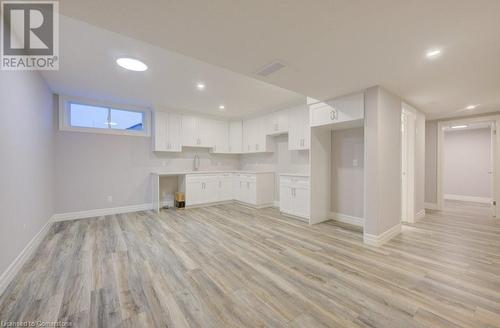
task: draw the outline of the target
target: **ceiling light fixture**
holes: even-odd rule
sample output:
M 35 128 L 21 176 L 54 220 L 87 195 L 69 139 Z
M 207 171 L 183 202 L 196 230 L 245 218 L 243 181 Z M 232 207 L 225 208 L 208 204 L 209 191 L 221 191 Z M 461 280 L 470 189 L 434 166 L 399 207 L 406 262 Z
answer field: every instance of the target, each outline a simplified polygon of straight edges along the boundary
M 198 90 L 199 89 L 200 90 L 204 90 L 205 88 L 205 84 L 201 82 L 198 82 L 196 86 Z
M 469 126 L 467 125 L 454 125 L 456 126 L 451 126 L 451 129 L 461 129 L 466 128 Z
M 224 105 L 220 105 L 219 108 L 219 110 L 224 111 L 225 110 L 225 106 Z
M 438 57 L 441 53 L 441 50 L 439 49 L 431 49 L 433 50 L 429 50 L 426 54 L 426 57 L 430 59 Z
M 128 70 L 135 71 L 146 71 L 148 68 L 148 66 L 142 62 L 138 60 L 130 58 L 118 58 L 116 61 L 117 64 L 122 67 Z
M 472 110 L 478 107 L 479 105 L 480 104 L 475 104 L 473 105 L 469 105 L 466 107 L 464 108 L 467 110 Z

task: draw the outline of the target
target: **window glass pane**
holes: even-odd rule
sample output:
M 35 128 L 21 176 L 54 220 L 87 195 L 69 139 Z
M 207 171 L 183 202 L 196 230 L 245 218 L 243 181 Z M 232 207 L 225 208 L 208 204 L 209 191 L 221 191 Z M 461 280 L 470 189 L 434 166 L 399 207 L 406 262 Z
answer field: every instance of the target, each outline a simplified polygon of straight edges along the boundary
M 125 110 L 111 109 L 111 113 L 110 126 L 112 129 L 129 130 L 144 131 L 143 120 L 143 115 L 141 112 L 129 111 Z
M 70 125 L 74 127 L 101 128 L 108 128 L 107 119 L 108 121 L 108 108 L 95 106 L 86 105 L 71 103 L 70 106 Z

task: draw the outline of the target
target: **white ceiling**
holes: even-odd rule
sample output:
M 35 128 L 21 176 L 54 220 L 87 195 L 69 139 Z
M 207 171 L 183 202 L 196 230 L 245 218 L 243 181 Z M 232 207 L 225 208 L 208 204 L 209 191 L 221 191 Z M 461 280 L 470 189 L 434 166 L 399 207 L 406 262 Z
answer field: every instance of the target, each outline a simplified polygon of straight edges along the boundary
M 162 110 L 172 110 L 196 112 L 223 117 L 245 117 L 257 112 L 273 110 L 305 102 L 304 96 L 258 80 L 218 67 L 106 30 L 60 15 L 60 71 L 44 71 L 42 74 L 54 92 L 66 95 L 111 101 L 115 103 L 149 106 Z M 123 56 L 136 58 L 145 62 L 150 68 L 144 72 L 130 72 L 115 64 L 116 59 Z M 200 92 L 196 87 L 198 80 L 206 83 L 206 89 Z M 225 106 L 225 112 L 218 111 L 221 104 Z
M 257 69 L 276 59 L 288 64 L 286 68 L 269 77 L 266 81 L 290 90 L 319 99 L 329 98 L 379 84 L 398 94 L 411 104 L 434 117 L 471 114 L 466 111 L 456 112 L 471 104 L 482 104 L 473 114 L 500 110 L 500 0 L 422 0 L 418 1 L 400 0 L 330 0 L 290 1 L 260 0 L 245 1 L 225 0 L 198 1 L 190 0 L 177 1 L 89 0 L 65 0 L 60 2 L 62 13 L 152 44 L 252 77 Z M 433 47 L 443 48 L 442 57 L 430 61 L 426 60 L 424 52 Z

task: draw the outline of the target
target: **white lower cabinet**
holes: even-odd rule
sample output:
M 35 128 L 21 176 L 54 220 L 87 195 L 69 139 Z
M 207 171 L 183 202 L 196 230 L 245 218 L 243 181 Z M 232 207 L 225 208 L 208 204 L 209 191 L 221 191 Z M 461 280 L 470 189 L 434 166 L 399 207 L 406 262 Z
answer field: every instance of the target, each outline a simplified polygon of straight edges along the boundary
M 218 201 L 228 201 L 233 199 L 234 198 L 233 187 L 233 174 L 231 173 L 223 173 L 218 175 L 218 191 L 217 198 L 218 196 Z
M 271 206 L 274 201 L 274 173 L 236 173 L 226 172 L 228 173 L 206 174 L 188 174 L 179 177 L 179 187 L 181 191 L 185 192 L 186 202 L 186 206 L 191 206 L 218 202 L 235 200 L 257 207 L 262 207 Z
M 280 175 L 280 212 L 298 217 L 307 221 L 310 216 L 310 198 L 309 177 L 305 176 L 287 175 Z

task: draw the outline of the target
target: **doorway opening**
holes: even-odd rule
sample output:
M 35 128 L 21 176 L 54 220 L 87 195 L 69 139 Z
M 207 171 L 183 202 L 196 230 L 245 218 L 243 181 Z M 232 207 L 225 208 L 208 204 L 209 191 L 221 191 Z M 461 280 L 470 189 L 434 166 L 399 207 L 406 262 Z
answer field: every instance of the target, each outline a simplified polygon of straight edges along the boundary
M 496 120 L 484 120 L 460 120 L 441 123 L 438 132 L 438 209 L 456 212 L 474 212 L 480 215 L 497 217 L 496 199 L 495 195 L 497 194 L 495 173 L 497 169 L 497 147 Z

